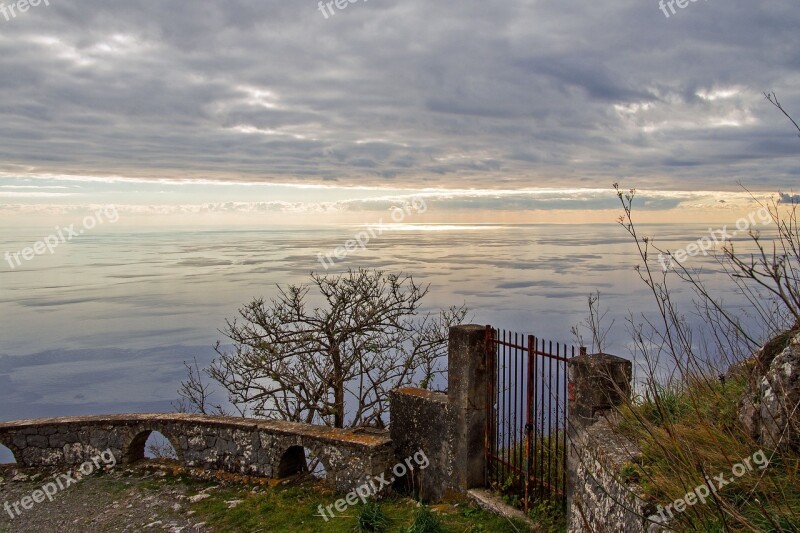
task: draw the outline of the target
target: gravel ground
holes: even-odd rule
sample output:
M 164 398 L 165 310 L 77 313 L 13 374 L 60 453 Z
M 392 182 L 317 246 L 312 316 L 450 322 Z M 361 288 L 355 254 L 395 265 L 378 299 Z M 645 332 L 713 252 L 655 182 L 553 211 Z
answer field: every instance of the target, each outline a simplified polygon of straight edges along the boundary
M 45 499 L 42 503 L 32 503 L 31 509 L 25 510 L 19 505 L 20 515 L 12 519 L 4 504 L 8 503 L 14 515 L 13 504 L 26 496 L 31 496 L 46 483 L 53 480 L 53 476 L 66 474 L 70 470 L 20 470 L 14 465 L 0 465 L 0 518 L 0 533 L 33 532 L 39 533 L 56 532 L 108 532 L 167 531 L 177 533 L 200 533 L 209 531 L 190 508 L 193 501 L 198 501 L 205 497 L 203 493 L 215 490 L 215 485 L 195 483 L 181 478 L 167 478 L 165 465 L 145 464 L 133 467 L 117 467 L 110 471 L 85 478 L 57 493 L 51 502 Z

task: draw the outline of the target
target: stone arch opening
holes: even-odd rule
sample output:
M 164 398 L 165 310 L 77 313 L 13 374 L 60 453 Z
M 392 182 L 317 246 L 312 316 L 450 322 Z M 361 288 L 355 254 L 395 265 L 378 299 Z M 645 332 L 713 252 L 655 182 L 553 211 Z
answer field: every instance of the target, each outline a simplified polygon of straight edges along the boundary
M 291 446 L 285 451 L 280 460 L 278 468 L 277 477 L 281 479 L 308 472 L 308 467 L 305 450 L 302 446 Z
M 157 431 L 152 431 L 145 444 L 144 454 L 146 459 L 151 459 L 170 460 L 174 461 L 178 459 L 177 453 L 174 447 L 166 436 Z
M 12 450 L 0 442 L 0 465 L 11 464 L 17 464 L 16 456 Z
M 327 470 L 323 460 L 314 450 L 297 445 L 287 449 L 281 457 L 277 472 L 277 477 L 281 479 L 301 474 L 310 475 L 319 479 L 326 479 L 327 475 Z
M 156 430 L 147 430 L 141 432 L 134 437 L 129 447 L 126 457 L 126 462 L 131 463 L 147 459 L 151 460 L 155 459 L 173 461 L 182 461 L 182 455 L 174 445 L 174 441 L 167 436 Z
M 305 451 L 306 454 L 309 472 L 312 476 L 318 479 L 327 479 L 327 469 L 324 458 L 315 450 L 306 448 Z

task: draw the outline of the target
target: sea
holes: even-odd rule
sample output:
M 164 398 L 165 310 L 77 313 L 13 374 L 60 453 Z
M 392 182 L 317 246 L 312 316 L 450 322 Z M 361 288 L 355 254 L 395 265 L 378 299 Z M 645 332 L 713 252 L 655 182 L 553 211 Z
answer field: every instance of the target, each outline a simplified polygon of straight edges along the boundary
M 0 421 L 45 417 L 136 412 L 172 412 L 178 396 L 177 391 L 185 375 L 184 361 L 206 366 L 214 357 L 213 344 L 227 341 L 220 331 L 240 307 L 256 297 L 274 298 L 280 285 L 309 283 L 311 272 L 333 275 L 351 268 L 366 268 L 413 275 L 415 282 L 429 286 L 422 312 L 463 304 L 469 307 L 469 322 L 537 336 L 551 341 L 577 344 L 571 329 L 588 317 L 587 297 L 598 290 L 608 332 L 604 351 L 636 360 L 629 329 L 644 317 L 655 319 L 653 297 L 635 269 L 644 264 L 634 241 L 621 225 L 439 225 L 389 225 L 367 243 L 324 265 L 319 259 L 351 240 L 363 228 L 351 225 L 314 227 L 148 229 L 144 231 L 89 232 L 19 265 L 3 261 L 0 267 Z M 680 250 L 710 233 L 707 225 L 670 224 L 641 226 L 637 230 L 663 249 Z M 735 307 L 745 303 L 710 255 L 687 259 L 721 300 Z M 0 254 L 19 251 L 46 237 L 43 229 L 0 229 Z M 693 290 L 670 275 L 672 291 L 691 319 Z M 649 266 L 658 273 L 662 269 L 655 255 L 648 257 Z

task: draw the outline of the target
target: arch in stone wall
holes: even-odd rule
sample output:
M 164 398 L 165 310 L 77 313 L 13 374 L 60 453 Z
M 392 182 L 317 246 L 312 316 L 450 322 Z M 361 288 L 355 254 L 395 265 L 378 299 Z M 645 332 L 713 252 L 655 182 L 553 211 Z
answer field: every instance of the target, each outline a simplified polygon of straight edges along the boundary
M 299 445 L 288 447 L 281 456 L 275 477 L 281 479 L 304 473 L 308 470 L 307 460 L 304 447 Z
M 280 479 L 303 473 L 307 473 L 309 467 L 307 450 L 317 458 L 322 466 L 326 475 L 330 472 L 329 463 L 326 457 L 319 453 L 319 449 L 315 446 L 307 444 L 303 445 L 293 445 L 284 450 L 280 457 L 279 463 L 274 470 L 273 477 Z
M 20 455 L 17 450 L 13 450 L 13 445 L 11 446 L 6 445 L 3 441 L 0 441 L 0 464 L 20 464 L 18 458 Z M 7 450 L 11 455 L 13 461 L 6 463 L 2 462 L 2 455 L 3 450 Z
M 162 428 L 148 428 L 140 431 L 134 436 L 124 452 L 125 463 L 133 463 L 145 459 L 145 447 L 148 440 L 153 432 L 157 432 L 164 436 L 175 451 L 177 459 L 180 463 L 184 463 L 184 457 L 183 450 L 177 446 L 178 440 L 168 431 L 166 431 Z
M 365 476 L 381 468 L 391 457 L 386 448 L 392 446 L 388 436 L 356 435 L 351 432 L 306 424 L 182 414 L 124 414 L 120 415 L 77 417 L 0 422 L 0 442 L 10 450 L 18 464 L 30 467 L 65 465 L 77 465 L 106 449 L 115 455 L 118 465 L 135 462 L 146 457 L 147 442 L 154 432 L 161 433 L 176 452 L 180 464 L 200 468 L 222 470 L 237 473 L 275 477 L 315 466 L 313 473 L 316 477 L 325 477 L 328 483 L 343 491 L 351 490 Z M 306 458 L 316 459 L 319 466 L 309 464 Z M 294 446 L 303 448 L 302 460 L 298 449 L 288 451 Z

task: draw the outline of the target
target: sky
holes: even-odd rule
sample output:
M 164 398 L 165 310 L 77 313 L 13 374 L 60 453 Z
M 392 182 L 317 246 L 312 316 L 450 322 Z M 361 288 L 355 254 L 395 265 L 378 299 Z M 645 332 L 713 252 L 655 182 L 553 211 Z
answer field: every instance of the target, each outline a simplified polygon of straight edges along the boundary
M 0 228 L 61 224 L 114 205 L 121 226 L 330 224 L 387 222 L 395 208 L 422 197 L 428 209 L 406 212 L 405 223 L 560 223 L 613 222 L 621 213 L 611 183 L 638 190 L 637 219 L 650 222 L 732 221 L 778 193 L 796 194 L 799 141 L 791 123 L 763 97 L 773 90 L 787 110 L 800 118 L 800 11 L 795 0 L 707 0 L 678 5 L 649 0 L 505 0 L 501 1 L 341 0 L 326 6 L 313 0 L 191 0 L 49 0 L 23 10 L 9 0 L 0 2 Z

